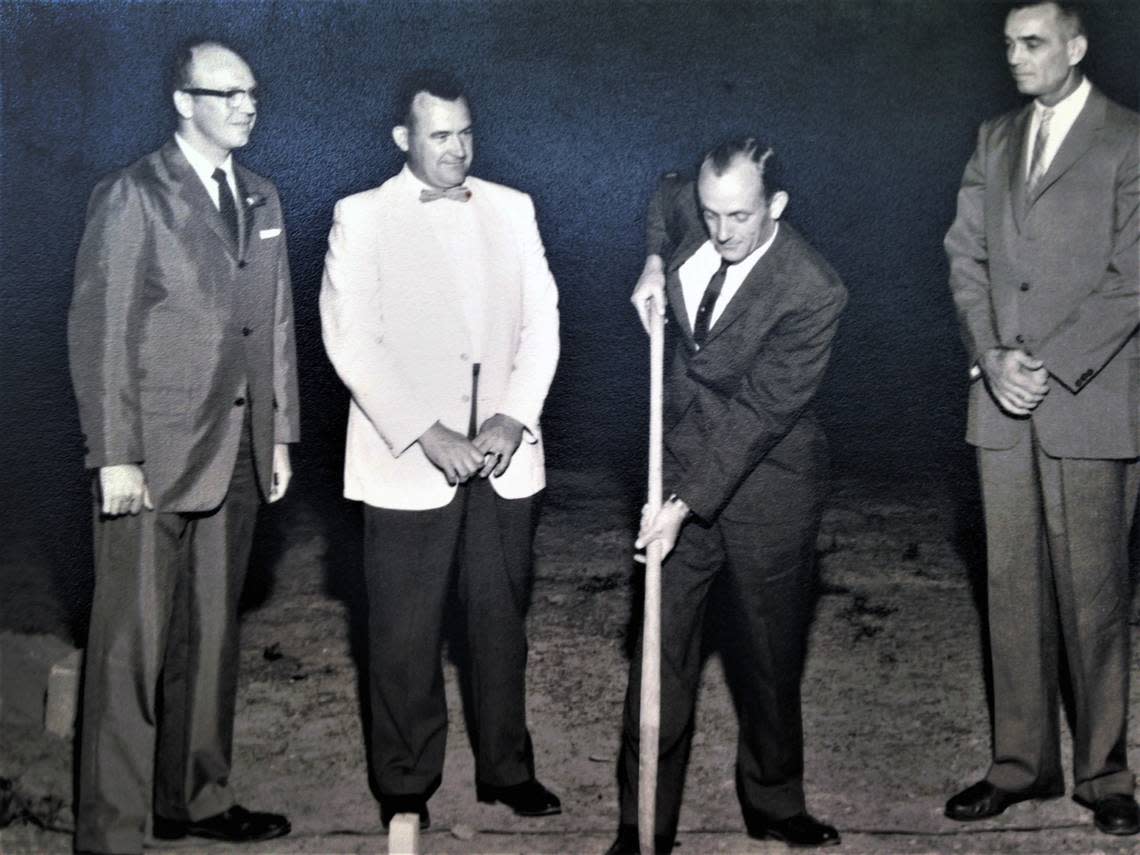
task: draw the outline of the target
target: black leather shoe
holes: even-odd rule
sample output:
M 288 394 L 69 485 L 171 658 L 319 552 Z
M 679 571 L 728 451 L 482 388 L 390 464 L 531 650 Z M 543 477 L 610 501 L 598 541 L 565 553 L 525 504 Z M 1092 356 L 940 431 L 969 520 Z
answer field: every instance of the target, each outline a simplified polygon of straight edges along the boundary
M 413 813 L 419 815 L 419 825 L 421 830 L 427 830 L 430 826 L 430 815 L 427 805 L 427 800 L 421 796 L 405 795 L 381 796 L 381 821 L 384 828 L 388 829 L 390 822 L 395 815 L 402 813 Z
M 638 831 L 637 826 L 621 825 L 616 839 L 606 851 L 605 855 L 640 855 Z M 673 842 L 658 835 L 655 839 L 655 855 L 669 855 L 673 848 Z
M 477 797 L 479 801 L 489 803 L 500 802 L 508 806 L 519 816 L 534 817 L 561 814 L 561 803 L 558 797 L 534 778 L 521 784 L 503 787 L 498 787 L 487 785 L 477 785 Z
M 1011 791 L 998 788 L 985 779 L 974 784 L 957 794 L 947 801 L 944 812 L 945 816 L 956 821 L 975 821 L 999 815 L 1012 805 L 1023 801 L 1053 798 L 1062 794 L 1058 791 L 1042 789 Z
M 1134 797 L 1128 794 L 1112 794 L 1096 800 L 1093 805 L 1095 826 L 1100 831 L 1107 834 L 1124 836 L 1137 834 L 1140 830 L 1140 810 Z
M 235 843 L 265 841 L 281 837 L 291 832 L 291 824 L 285 816 L 273 813 L 250 811 L 237 804 L 222 813 L 197 821 L 183 821 L 167 819 L 156 815 L 153 819 L 153 835 L 156 839 L 165 840 L 181 839 L 187 835 Z
M 840 844 L 839 832 L 834 827 L 818 821 L 805 812 L 779 820 L 767 819 L 754 812 L 745 810 L 744 814 L 746 829 L 749 836 L 758 839 L 776 839 L 794 847 L 814 847 Z

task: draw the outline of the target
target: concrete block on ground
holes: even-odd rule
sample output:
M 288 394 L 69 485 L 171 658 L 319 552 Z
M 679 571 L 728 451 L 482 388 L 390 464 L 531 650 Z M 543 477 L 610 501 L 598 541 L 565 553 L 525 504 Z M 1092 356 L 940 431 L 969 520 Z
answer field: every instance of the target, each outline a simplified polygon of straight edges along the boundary
M 47 694 L 44 717 L 44 727 L 46 731 L 61 738 L 70 738 L 74 733 L 78 710 L 80 678 L 82 667 L 82 651 L 76 649 L 54 664 L 49 672 Z
M 418 813 L 401 813 L 395 815 L 390 822 L 388 833 L 388 855 L 420 855 L 420 818 Z
M 55 663 L 62 660 L 75 650 L 70 645 L 53 635 L 41 634 L 32 635 L 10 632 L 0 632 L 0 721 L 15 724 L 19 723 L 40 725 L 44 722 L 45 699 L 50 671 Z

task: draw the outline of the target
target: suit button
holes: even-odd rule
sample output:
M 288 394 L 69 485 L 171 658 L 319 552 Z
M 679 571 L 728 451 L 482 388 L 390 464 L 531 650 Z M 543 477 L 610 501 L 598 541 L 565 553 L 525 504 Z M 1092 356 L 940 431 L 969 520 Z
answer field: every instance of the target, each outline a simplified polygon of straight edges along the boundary
M 244 260 L 240 260 L 237 265 L 239 269 L 243 269 L 247 266 L 247 262 Z
M 1019 334 L 1015 337 L 1015 341 L 1020 344 L 1025 342 L 1024 336 Z
M 465 403 L 467 403 L 471 401 L 470 396 L 465 394 L 461 397 L 461 401 Z
M 1029 283 L 1022 282 L 1020 286 L 1020 291 L 1025 292 L 1029 291 L 1030 287 Z
M 248 327 L 243 327 L 241 331 L 242 335 L 245 336 L 249 336 L 252 330 Z
M 467 353 L 460 353 L 459 358 L 463 361 L 468 361 L 469 357 Z
M 245 402 L 245 397 L 238 397 L 234 402 L 235 407 L 239 407 L 244 406 Z

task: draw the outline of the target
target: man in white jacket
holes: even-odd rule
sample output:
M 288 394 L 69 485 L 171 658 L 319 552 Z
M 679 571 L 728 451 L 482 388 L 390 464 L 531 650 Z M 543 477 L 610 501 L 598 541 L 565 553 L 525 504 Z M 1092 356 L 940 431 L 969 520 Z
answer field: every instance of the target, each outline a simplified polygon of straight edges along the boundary
M 397 813 L 418 812 L 423 828 L 430 822 L 426 803 L 440 783 L 448 720 L 440 662 L 445 604 L 454 579 L 464 609 L 478 799 L 503 802 L 522 816 L 558 814 L 561 802 L 536 779 L 525 713 L 526 613 L 532 577 L 532 544 L 544 474 L 539 418 L 559 354 L 557 292 L 538 233 L 532 201 L 525 193 L 468 176 L 474 148 L 470 108 L 457 80 L 442 71 L 409 74 L 401 89 L 392 139 L 407 157 L 403 170 L 376 188 L 345 198 L 336 204 L 320 299 L 324 344 L 351 397 L 345 467 L 345 497 L 364 502 L 364 561 L 370 612 L 371 761 L 385 825 Z

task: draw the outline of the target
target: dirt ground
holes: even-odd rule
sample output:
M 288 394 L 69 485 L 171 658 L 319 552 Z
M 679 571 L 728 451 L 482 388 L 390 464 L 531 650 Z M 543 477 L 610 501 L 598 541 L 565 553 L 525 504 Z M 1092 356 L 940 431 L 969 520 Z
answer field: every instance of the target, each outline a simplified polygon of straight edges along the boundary
M 841 829 L 839 853 L 1116 853 L 1140 851 L 1139 839 L 1116 839 L 1094 831 L 1089 813 L 1067 798 L 1015 807 L 993 820 L 962 826 L 941 817 L 945 798 L 983 773 L 989 759 L 989 730 L 979 613 L 979 543 L 974 510 L 956 484 L 936 478 L 874 485 L 852 479 L 837 482 L 819 540 L 822 579 L 803 687 L 809 808 Z M 243 847 L 181 843 L 160 846 L 173 852 L 357 853 L 386 851 L 387 843 L 368 784 L 360 707 L 363 595 L 358 569 L 358 512 L 327 489 L 301 483 L 263 524 L 243 628 L 243 660 L 236 722 L 234 783 L 243 805 L 289 813 L 294 831 L 285 839 Z M 453 662 L 445 664 L 451 724 L 443 786 L 430 803 L 433 824 L 422 840 L 427 853 L 602 853 L 614 835 L 617 813 L 614 775 L 635 577 L 630 558 L 636 504 L 605 474 L 554 472 L 536 544 L 538 564 L 530 621 L 529 714 L 539 776 L 563 797 L 563 815 L 531 821 L 474 800 L 473 771 Z M 679 854 L 783 852 L 782 844 L 750 840 L 744 833 L 734 792 L 735 715 L 715 651 L 705 671 L 681 825 Z M 57 831 L 19 821 L 0 831 L 0 852 L 70 852 L 71 744 L 28 727 L 4 732 L 0 776 L 10 779 Z M 1138 739 L 1136 685 L 1133 679 L 1132 738 Z

